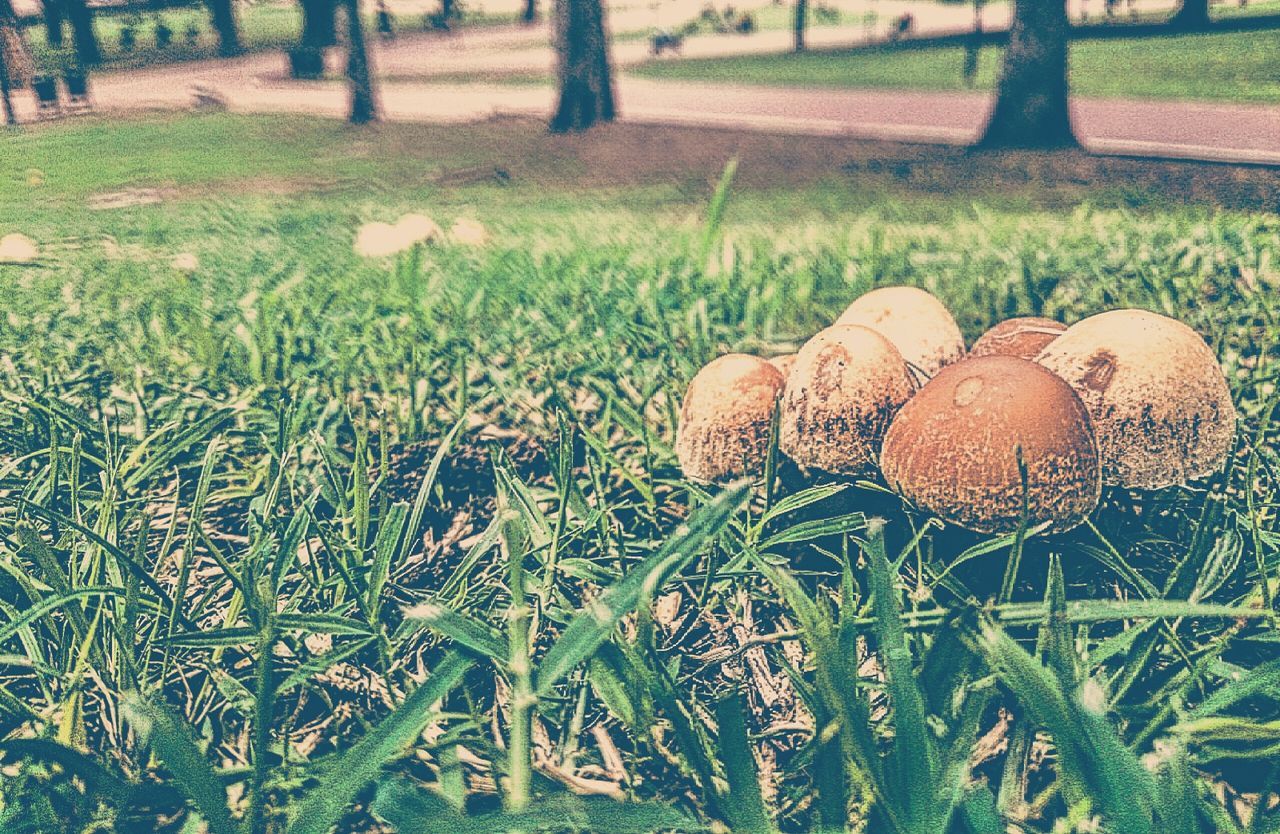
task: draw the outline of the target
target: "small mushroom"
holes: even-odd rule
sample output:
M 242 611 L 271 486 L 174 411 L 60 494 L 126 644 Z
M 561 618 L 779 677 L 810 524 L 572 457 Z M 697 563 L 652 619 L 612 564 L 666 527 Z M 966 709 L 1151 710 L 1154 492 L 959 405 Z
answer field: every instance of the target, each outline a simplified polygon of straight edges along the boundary
M 909 367 L 893 344 L 878 332 L 862 326 L 836 325 L 820 332 L 802 347 L 789 374 L 783 398 L 779 447 L 799 466 L 837 474 L 857 475 L 872 468 L 884 433 L 897 410 L 912 396 L 915 386 Z
M 1017 317 L 1000 322 L 988 330 L 974 343 L 968 354 L 972 357 L 991 355 L 1007 355 L 1032 360 L 1051 342 L 1067 330 L 1067 326 L 1052 319 L 1037 317 Z
M 1236 427 L 1236 413 L 1230 392 L 1215 355 L 1199 334 L 1176 320 L 1144 310 L 1114 310 L 1087 318 L 1072 326 L 1039 354 L 1036 361 L 1068 382 L 1089 408 L 1102 458 L 1104 483 L 1140 489 L 1158 489 L 1206 476 L 1220 469 L 1230 453 Z
M 728 354 L 714 360 L 701 369 L 691 382 L 684 398 L 677 431 L 676 450 L 680 466 L 687 477 L 698 481 L 713 482 L 762 473 L 767 456 L 770 429 L 777 401 L 784 385 L 784 378 L 774 366 L 764 359 L 743 354 Z
M 949 522 L 984 534 L 1016 531 L 1023 515 L 1024 485 L 1019 466 L 1019 455 L 1026 470 L 1025 491 L 1028 524 L 1048 522 L 1053 531 L 1064 531 L 1081 523 L 1098 504 L 1101 488 L 1099 456 L 1086 407 L 1067 383 L 1034 362 L 1006 355 L 969 358 L 943 369 L 902 408 L 886 434 L 881 459 L 882 471 L 890 487 L 913 504 Z
M 887 338 L 898 350 L 907 362 L 927 377 L 932 377 L 944 366 L 961 358 L 965 353 L 964 338 L 952 315 L 938 299 L 926 291 L 912 287 L 901 286 L 877 289 L 860 296 L 844 311 L 835 324 L 842 325 L 860 325 L 876 331 Z

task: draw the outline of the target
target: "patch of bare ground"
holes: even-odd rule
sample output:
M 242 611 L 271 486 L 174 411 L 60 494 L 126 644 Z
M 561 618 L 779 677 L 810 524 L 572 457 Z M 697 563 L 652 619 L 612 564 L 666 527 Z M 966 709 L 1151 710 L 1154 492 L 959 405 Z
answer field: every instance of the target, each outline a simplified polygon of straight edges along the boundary
M 458 148 L 466 148 L 467 164 L 431 166 L 428 180 L 446 186 L 498 180 L 555 188 L 606 188 L 687 183 L 717 177 L 730 157 L 739 158 L 737 186 L 755 189 L 781 189 L 842 182 L 864 191 L 890 190 L 902 198 L 947 196 L 1008 198 L 1053 208 L 1086 200 L 1125 204 L 1178 204 L 1274 212 L 1280 205 L 1280 170 L 1263 166 L 1099 156 L 1082 151 L 980 151 L 951 146 L 882 142 L 839 137 L 812 137 L 717 128 L 628 124 L 606 125 L 581 134 L 550 136 L 541 120 L 505 116 L 474 124 L 453 126 L 384 125 L 366 150 L 369 155 L 435 161 L 458 157 Z M 458 172 L 483 172 L 475 177 L 455 176 Z

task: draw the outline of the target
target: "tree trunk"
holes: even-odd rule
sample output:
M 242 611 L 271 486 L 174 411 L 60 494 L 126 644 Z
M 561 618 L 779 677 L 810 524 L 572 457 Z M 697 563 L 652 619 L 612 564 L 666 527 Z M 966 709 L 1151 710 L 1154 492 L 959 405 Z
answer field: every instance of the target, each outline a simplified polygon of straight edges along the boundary
M 64 41 L 63 33 L 64 19 L 64 11 L 60 0 L 43 0 L 42 7 L 46 30 L 46 41 L 51 48 L 61 48 Z
M 807 22 L 807 0 L 795 0 L 794 21 L 793 25 L 794 31 L 794 48 L 795 52 L 802 52 L 806 50 L 805 38 L 805 34 Z
M 86 4 L 86 0 L 66 0 L 66 7 L 67 16 L 71 24 L 78 58 L 81 66 L 95 66 L 101 62 L 101 53 L 95 31 L 93 14 Z
M 1169 22 L 1172 27 L 1184 30 L 1196 30 L 1208 28 L 1211 22 L 1209 0 L 1183 0 L 1175 14 L 1171 17 Z
M 358 0 L 344 0 L 348 29 L 348 53 L 347 71 L 350 89 L 350 106 L 349 121 L 353 124 L 362 124 L 379 121 L 379 112 L 376 89 L 366 42 L 358 7 Z
M 1068 96 L 1068 19 L 1064 0 L 1015 0 L 1014 15 L 998 84 L 996 102 L 979 145 L 986 147 L 1060 148 L 1078 145 L 1072 129 Z
M 11 87 L 10 70 L 8 64 L 9 30 L 18 31 L 16 20 L 9 0 L 0 0 L 0 103 L 3 107 L 5 125 L 16 125 L 17 121 L 11 97 Z
M 337 41 L 336 15 L 337 7 L 335 0 L 301 0 L 300 4 L 303 14 L 301 43 L 305 46 L 321 48 L 334 45 Z
M 212 25 L 218 36 L 219 45 L 218 52 L 222 57 L 229 57 L 241 54 L 243 50 L 240 40 L 234 4 L 235 0 L 207 0 Z
M 537 20 L 537 0 L 526 0 L 522 17 L 522 21 L 526 24 L 534 24 Z
M 587 129 L 599 122 L 612 122 L 616 114 L 616 98 L 613 84 L 610 55 L 610 46 L 601 0 L 555 0 L 556 40 L 559 86 L 559 101 L 550 125 L 552 132 Z

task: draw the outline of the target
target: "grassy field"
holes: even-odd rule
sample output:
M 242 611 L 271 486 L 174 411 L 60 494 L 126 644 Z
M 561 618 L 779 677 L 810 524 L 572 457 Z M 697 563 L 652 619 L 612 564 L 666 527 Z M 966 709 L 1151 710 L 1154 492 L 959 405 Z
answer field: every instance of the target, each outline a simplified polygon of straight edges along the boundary
M 1275 48 L 1275 32 L 1239 32 L 1119 39 L 1074 41 L 1071 52 L 1071 84 L 1077 95 L 1122 98 L 1197 99 L 1258 103 L 1280 103 L 1280 55 Z M 963 47 L 906 46 L 901 47 L 724 58 L 653 61 L 633 71 L 649 77 L 746 84 L 948 90 L 965 89 Z M 981 51 L 974 87 L 991 89 L 999 69 L 1001 48 L 989 46 Z
M 1274 185 L 1265 172 L 1063 156 L 1000 156 L 844 142 L 618 126 L 584 136 L 549 137 L 538 123 L 358 130 L 325 121 L 213 115 L 62 124 L 12 135 L 0 176 L 0 235 L 24 231 L 43 248 L 37 264 L 0 266 L 8 292 L 0 344 L 0 831 L 345 832 L 442 830 L 1006 832 L 1276 832 L 1278 724 L 1275 364 L 1280 351 L 1280 217 L 1257 206 Z M 1220 356 L 1243 420 L 1231 468 L 1208 482 L 1146 494 L 1111 490 L 1089 524 L 1068 534 L 988 539 L 931 522 L 870 482 L 811 484 L 786 471 L 769 483 L 707 491 L 681 478 L 671 447 L 683 387 L 704 362 L 727 351 L 790 352 L 865 289 L 897 283 L 927 287 L 951 307 L 969 340 L 1010 314 L 1043 314 L 1070 322 L 1108 307 L 1137 306 L 1179 317 L 1205 334 Z M 362 258 L 352 247 L 360 225 L 411 211 L 484 223 L 489 242 L 441 241 L 386 258 Z

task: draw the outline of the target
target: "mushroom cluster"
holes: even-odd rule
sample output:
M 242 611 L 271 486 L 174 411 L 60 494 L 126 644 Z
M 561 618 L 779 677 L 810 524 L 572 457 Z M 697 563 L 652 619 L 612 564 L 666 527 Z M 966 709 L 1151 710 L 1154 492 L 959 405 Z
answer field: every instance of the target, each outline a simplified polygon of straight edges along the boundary
M 1140 309 L 1113 310 L 1069 326 L 1047 318 L 1021 317 L 999 322 L 967 350 L 956 321 L 938 298 L 916 287 L 888 287 L 866 293 L 795 353 L 766 359 L 735 353 L 712 361 L 693 380 L 684 401 L 677 436 L 677 455 L 687 477 L 706 482 L 761 474 L 776 412 L 779 450 L 805 472 L 841 477 L 882 475 L 889 487 L 910 504 L 953 524 L 982 533 L 1008 533 L 1025 525 L 1058 532 L 1080 525 L 1098 505 L 1103 484 L 1152 491 L 1215 474 L 1231 454 L 1237 413 L 1215 354 L 1197 332 L 1173 319 Z

